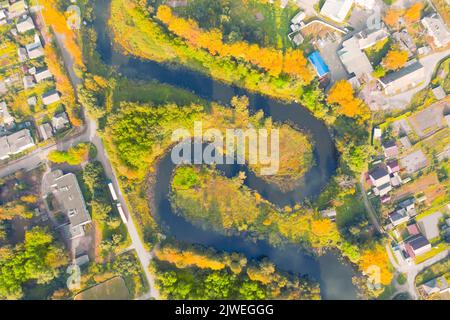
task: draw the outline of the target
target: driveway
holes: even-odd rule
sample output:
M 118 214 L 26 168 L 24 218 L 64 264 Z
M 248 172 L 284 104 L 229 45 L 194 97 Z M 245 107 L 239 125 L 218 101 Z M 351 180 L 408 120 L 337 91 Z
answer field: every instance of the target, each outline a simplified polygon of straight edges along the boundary
M 406 274 L 407 278 L 407 282 L 404 287 L 407 288 L 408 292 L 413 299 L 419 299 L 419 295 L 417 292 L 415 285 L 415 280 L 418 273 L 422 271 L 426 268 L 448 257 L 449 252 L 448 250 L 444 251 L 429 259 L 417 265 L 409 265 L 406 263 L 401 261 L 398 263 L 396 262 L 388 245 L 386 245 L 386 250 L 391 263 L 398 272 Z
M 445 51 L 432 54 L 420 59 L 419 60 L 424 67 L 425 68 L 426 78 L 425 82 L 421 85 L 415 88 L 397 95 L 388 97 L 382 93 L 378 91 L 372 93 L 370 99 L 373 100 L 375 99 L 378 103 L 378 109 L 385 110 L 401 110 L 406 108 L 410 103 L 414 95 L 420 91 L 426 88 L 430 83 L 432 79 L 434 72 L 436 68 L 439 63 L 450 55 L 450 49 Z M 374 106 L 372 110 L 377 110 Z

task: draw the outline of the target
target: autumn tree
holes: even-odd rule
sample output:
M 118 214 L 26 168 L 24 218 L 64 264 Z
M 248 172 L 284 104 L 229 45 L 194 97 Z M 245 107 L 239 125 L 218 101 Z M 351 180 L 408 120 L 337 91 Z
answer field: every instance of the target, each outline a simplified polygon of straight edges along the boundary
M 408 52 L 402 50 L 396 49 L 391 49 L 387 54 L 383 60 L 382 63 L 387 70 L 397 70 L 401 68 L 405 65 L 408 60 Z
M 368 112 L 367 108 L 361 100 L 355 97 L 351 83 L 346 80 L 338 80 L 334 85 L 330 91 L 328 95 L 327 102 L 330 104 L 337 104 L 339 108 L 336 113 L 352 118 L 359 117 L 363 118 L 367 118 Z
M 397 26 L 398 26 L 399 20 L 400 18 L 403 14 L 403 10 L 399 9 L 396 9 L 392 8 L 387 11 L 383 19 L 386 24 L 390 27 L 393 28 Z
M 414 23 L 419 21 L 421 17 L 421 12 L 424 6 L 422 2 L 417 2 L 405 11 L 404 18 L 406 22 L 410 23 Z

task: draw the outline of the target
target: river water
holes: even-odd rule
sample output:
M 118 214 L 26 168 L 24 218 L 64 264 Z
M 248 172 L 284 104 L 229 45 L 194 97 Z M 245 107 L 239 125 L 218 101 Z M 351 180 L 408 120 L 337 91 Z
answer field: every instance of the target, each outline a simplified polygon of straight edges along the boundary
M 241 88 L 216 81 L 203 74 L 183 68 L 135 58 L 123 55 L 112 47 L 106 24 L 108 17 L 109 0 L 97 0 L 95 7 L 96 20 L 95 25 L 98 36 L 97 49 L 104 62 L 114 67 L 123 75 L 130 79 L 141 80 L 153 80 L 188 90 L 205 99 L 228 105 L 232 97 L 238 95 L 245 95 L 249 97 L 250 107 L 253 111 L 262 110 L 266 116 L 271 116 L 275 122 L 288 122 L 299 128 L 308 132 L 314 144 L 314 165 L 299 182 L 296 188 L 288 192 L 282 192 L 277 186 L 267 183 L 247 170 L 246 185 L 258 191 L 262 196 L 278 206 L 293 205 L 307 199 L 312 199 L 319 194 L 334 173 L 337 167 L 338 157 L 335 146 L 328 130 L 324 123 L 312 116 L 310 112 L 300 105 L 295 103 L 288 104 L 262 95 L 249 92 Z M 243 253 L 249 258 L 267 257 L 283 270 L 309 275 L 320 282 L 322 299 L 356 299 L 356 289 L 352 283 L 352 278 L 355 274 L 353 268 L 349 264 L 341 262 L 336 254 L 328 253 L 320 257 L 312 256 L 293 244 L 274 248 L 265 241 L 252 242 L 244 236 L 224 236 L 212 230 L 205 230 L 190 223 L 173 212 L 169 202 L 170 180 L 175 167 L 168 153 L 158 164 L 156 172 L 156 183 L 153 191 L 154 201 L 153 206 L 166 234 L 185 242 L 200 244 L 213 247 L 218 250 Z M 218 168 L 228 175 L 232 175 L 243 168 L 233 166 Z

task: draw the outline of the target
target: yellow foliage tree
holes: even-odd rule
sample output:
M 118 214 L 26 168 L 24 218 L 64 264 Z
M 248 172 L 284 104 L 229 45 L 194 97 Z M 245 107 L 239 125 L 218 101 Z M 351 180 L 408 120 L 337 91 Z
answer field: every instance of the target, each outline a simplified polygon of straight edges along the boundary
M 406 11 L 404 15 L 405 21 L 409 23 L 414 23 L 420 20 L 421 16 L 421 12 L 424 6 L 422 2 L 417 2 L 409 8 Z
M 388 256 L 386 250 L 381 245 L 377 245 L 374 249 L 366 250 L 362 253 L 359 263 L 360 269 L 368 275 L 375 283 L 378 282 L 384 285 L 389 285 L 393 279 L 393 275 L 390 269 L 390 264 Z
M 393 49 L 389 51 L 385 57 L 382 62 L 386 69 L 389 70 L 397 70 L 401 68 L 405 65 L 408 60 L 408 54 L 406 51 L 395 49 Z
M 359 98 L 355 98 L 352 86 L 347 80 L 338 80 L 334 85 L 330 91 L 327 99 L 328 103 L 332 104 L 336 104 L 341 107 L 337 110 L 338 113 L 352 118 L 359 117 L 366 119 L 369 114 L 368 110 L 365 104 Z

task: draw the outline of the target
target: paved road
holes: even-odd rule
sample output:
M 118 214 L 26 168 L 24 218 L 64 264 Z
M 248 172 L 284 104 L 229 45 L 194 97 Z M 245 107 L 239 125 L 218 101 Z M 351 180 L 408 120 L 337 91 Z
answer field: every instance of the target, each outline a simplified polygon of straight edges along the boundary
M 390 259 L 391 263 L 398 272 L 406 274 L 407 278 L 407 282 L 405 286 L 408 292 L 413 299 L 419 299 L 419 295 L 416 289 L 415 285 L 415 281 L 417 274 L 426 268 L 448 257 L 449 252 L 448 250 L 444 251 L 429 259 L 417 265 L 410 265 L 404 262 L 397 263 L 394 258 L 390 249 L 388 245 L 386 245 L 386 250 Z
M 22 169 L 28 171 L 37 167 L 46 160 L 49 152 L 56 149 L 63 150 L 78 143 L 89 141 L 95 145 L 98 151 L 97 160 L 101 162 L 105 170 L 106 175 L 112 182 L 117 192 L 118 198 L 128 218 L 127 228 L 131 239 L 133 248 L 135 249 L 139 260 L 144 270 L 145 276 L 149 286 L 149 292 L 143 295 L 146 297 L 159 298 L 159 294 L 155 288 L 154 283 L 154 278 L 150 273 L 148 269 L 152 256 L 151 252 L 146 249 L 143 242 L 140 237 L 135 224 L 130 214 L 118 182 L 117 178 L 109 160 L 102 141 L 96 132 L 97 126 L 96 121 L 89 118 L 86 110 L 83 110 L 86 121 L 86 124 L 80 133 L 61 142 L 37 149 L 19 159 L 13 161 L 4 166 L 0 167 L 0 178 L 8 175 Z M 65 66 L 71 81 L 77 94 L 78 85 L 82 83 L 82 79 L 77 76 L 73 69 L 73 59 L 69 53 L 65 48 L 63 42 L 64 38 L 57 34 L 56 41 L 61 51 Z M 38 18 L 45 24 L 42 15 L 37 11 Z

